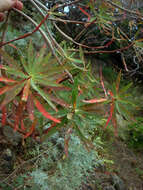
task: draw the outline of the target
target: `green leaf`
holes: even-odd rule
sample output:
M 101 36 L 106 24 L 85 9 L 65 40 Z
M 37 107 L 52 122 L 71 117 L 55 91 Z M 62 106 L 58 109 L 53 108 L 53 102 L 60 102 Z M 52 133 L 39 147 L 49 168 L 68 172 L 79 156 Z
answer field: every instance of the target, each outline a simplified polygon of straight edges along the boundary
M 72 93 L 72 102 L 73 108 L 75 108 L 77 103 L 78 89 L 78 81 L 76 77 L 74 80 L 74 83 Z
M 122 115 L 122 111 L 120 109 L 119 105 L 117 101 L 115 101 L 115 108 L 117 109 L 118 113 Z
M 83 51 L 81 47 L 79 48 L 80 52 L 80 57 L 82 61 L 82 63 L 85 63 L 85 60 Z
M 123 115 L 127 120 L 131 120 L 129 119 L 134 120 L 134 118 L 131 112 L 126 109 L 125 106 L 124 106 L 120 104 L 119 107 L 120 105 L 121 115 Z
M 136 47 L 143 48 L 143 42 L 135 41 L 134 42 Z
M 62 85 L 55 82 L 53 82 L 52 78 L 51 81 L 48 77 L 48 79 L 46 78 L 34 77 L 33 81 L 37 84 L 40 84 L 46 86 L 57 87 L 61 87 Z
M 78 63 L 82 63 L 82 60 L 69 57 L 66 58 L 71 62 Z
M 22 71 L 8 66 L 2 66 L 2 69 L 6 70 L 6 72 L 17 77 L 26 78 L 30 77 L 29 76 L 24 74 Z
M 51 59 L 50 61 L 51 55 L 51 53 L 47 53 L 49 54 L 47 55 L 40 60 L 42 61 L 35 63 L 37 64 L 33 63 L 35 64 L 34 69 L 34 71 L 32 72 L 37 73 L 43 72 L 47 73 L 48 72 L 48 68 L 49 69 L 53 66 L 53 61 L 55 63 L 57 62 L 56 59 L 55 60 L 54 58 L 52 63 Z M 36 58 L 35 61 L 37 61 Z M 40 68 L 39 66 L 40 64 Z
M 136 106 L 133 102 L 126 100 L 118 99 L 118 102 L 124 104 L 128 105 L 126 104 L 131 105 L 134 107 L 136 107 Z
M 119 89 L 120 82 L 121 78 L 121 71 L 120 71 L 117 77 L 116 82 L 116 93 L 118 93 Z
M 42 61 L 44 57 L 45 51 L 46 51 L 45 47 L 42 47 L 38 53 L 37 56 L 36 54 L 32 64 L 31 63 L 32 68 L 31 66 L 30 69 L 32 73 L 33 74 L 39 72 L 40 66 L 41 68 L 45 68 L 46 66 L 46 65 L 43 67 L 42 62 Z M 48 64 L 48 59 L 47 62 Z
M 69 109 L 62 109 L 57 112 L 59 113 L 57 113 L 59 118 L 67 116 L 69 112 Z
M 56 107 L 51 101 L 48 95 L 34 83 L 34 82 L 31 78 L 31 85 L 35 91 L 36 90 L 43 98 L 53 109 L 57 111 Z
M 25 73 L 26 71 L 28 75 L 30 71 L 29 69 L 25 59 L 23 59 L 25 58 L 21 56 L 21 62 L 25 70 Z
M 119 94 L 122 94 L 126 92 L 133 84 L 132 82 L 130 83 L 129 84 L 125 86 L 120 89 Z
M 78 136 L 85 145 L 87 149 L 91 148 L 92 147 L 93 149 L 94 145 L 92 144 L 93 143 L 89 141 L 83 134 L 77 125 L 75 123 L 74 128 Z

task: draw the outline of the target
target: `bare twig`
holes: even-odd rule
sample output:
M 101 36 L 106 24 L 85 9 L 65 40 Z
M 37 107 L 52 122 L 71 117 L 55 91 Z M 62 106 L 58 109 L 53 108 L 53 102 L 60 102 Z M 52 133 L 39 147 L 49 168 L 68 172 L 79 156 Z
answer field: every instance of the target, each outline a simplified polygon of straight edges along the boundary
M 62 34 L 64 38 L 65 38 L 70 41 L 79 46 L 82 47 L 90 49 L 102 49 L 107 47 L 107 45 L 99 46 L 94 47 L 96 46 L 87 46 L 87 45 L 76 42 L 76 41 L 66 34 L 55 24 L 57 23 L 54 23 L 55 28 L 59 31 L 57 32 L 61 32 L 59 33 Z
M 113 50 L 106 50 L 92 51 L 82 51 L 86 54 L 92 54 L 105 53 L 117 53 L 128 49 L 134 45 L 134 42 L 130 43 L 129 45 L 122 48 L 117 49 Z M 68 49 L 69 52 L 79 52 L 79 50 L 77 49 Z
M 139 12 L 127 9 L 118 5 L 112 1 L 110 0 L 105 0 L 105 1 L 114 7 L 115 7 L 130 14 L 136 15 L 140 17 L 141 18 L 143 18 L 143 17 L 140 13 L 139 15 Z

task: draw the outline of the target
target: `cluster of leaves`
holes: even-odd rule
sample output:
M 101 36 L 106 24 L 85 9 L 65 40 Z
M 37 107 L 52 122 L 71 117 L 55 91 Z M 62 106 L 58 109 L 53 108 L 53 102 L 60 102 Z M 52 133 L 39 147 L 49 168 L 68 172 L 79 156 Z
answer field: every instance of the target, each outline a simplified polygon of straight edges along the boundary
M 55 105 L 51 101 L 49 96 L 47 92 L 54 88 L 65 88 L 60 85 L 55 81 L 61 76 L 65 76 L 62 72 L 64 68 L 62 66 L 58 66 L 54 64 L 55 60 L 52 58 L 50 53 L 44 57 L 46 48 L 42 48 L 38 55 L 34 55 L 33 47 L 30 43 L 28 50 L 28 54 L 26 58 L 21 56 L 21 62 L 19 64 L 10 57 L 9 57 L 7 53 L 1 50 L 1 53 L 6 61 L 7 61 L 7 65 L 1 66 L 1 71 L 4 72 L 3 76 L 1 77 L 1 81 L 3 84 L 1 87 L 1 95 L 5 94 L 5 96 L 1 103 L 1 107 L 3 114 L 2 125 L 5 125 L 6 117 L 5 117 L 7 112 L 6 109 L 6 105 L 11 102 L 15 99 L 15 102 L 13 102 L 13 106 L 10 108 L 13 114 L 14 124 L 14 130 L 18 130 L 19 126 L 19 122 L 21 124 L 21 128 L 24 132 L 26 130 L 24 122 L 27 118 L 26 113 L 27 112 L 30 119 L 32 123 L 31 127 L 26 134 L 25 138 L 32 134 L 33 131 L 37 122 L 34 116 L 34 104 L 39 111 L 47 118 L 55 122 L 60 123 L 60 120 L 54 118 L 47 112 L 38 99 L 38 95 L 42 97 L 46 102 L 48 102 L 51 107 L 57 111 Z M 44 90 L 42 89 L 47 88 Z M 24 113 L 25 110 L 25 115 Z
M 56 61 L 51 55 L 51 53 L 45 56 L 45 47 L 43 47 L 39 53 L 35 55 L 31 42 L 28 48 L 28 53 L 27 57 L 21 56 L 21 60 L 19 64 L 11 57 L 7 53 L 2 50 L 0 52 L 7 64 L 1 66 L 2 75 L 0 79 L 1 81 L 1 90 L 0 88 L 1 99 L 2 121 L 3 127 L 6 123 L 6 116 L 10 113 L 10 123 L 16 132 L 16 130 L 23 133 L 25 138 L 31 135 L 34 131 L 37 124 L 37 120 L 34 114 L 35 110 L 35 106 L 39 110 L 42 115 L 53 122 L 50 127 L 46 132 L 46 133 L 50 131 L 54 127 L 54 131 L 58 129 L 55 126 L 57 122 L 61 124 L 61 126 L 69 121 L 73 121 L 68 125 L 72 126 L 75 119 L 73 117 L 77 117 L 78 113 L 82 114 L 82 109 L 84 110 L 83 104 L 81 100 L 86 96 L 83 93 L 81 87 L 78 83 L 78 79 L 76 77 L 73 85 L 65 86 L 59 82 L 66 80 L 67 76 L 66 69 L 70 67 L 65 64 L 61 66 L 57 65 Z M 51 108 L 57 112 L 57 116 L 63 120 L 62 124 L 60 119 L 54 117 L 49 114 L 41 103 L 47 103 Z M 60 91 L 64 91 L 64 98 L 67 96 L 69 100 L 68 103 L 59 97 Z M 95 101 L 95 103 L 105 101 L 107 100 L 105 98 Z M 58 111 L 57 105 L 60 105 L 64 108 L 60 111 Z M 82 96 L 80 96 L 78 88 L 80 89 Z M 77 126 L 77 130 L 80 135 L 80 131 Z M 82 80 L 82 87 L 84 83 Z M 90 87 L 88 85 L 86 90 Z M 72 90 L 72 93 L 68 92 Z M 77 100 L 79 96 L 80 100 Z M 80 79 L 81 74 L 79 74 Z M 56 105 L 53 103 L 55 101 Z M 21 128 L 18 127 L 21 126 Z
M 131 102 L 126 100 L 128 95 L 126 92 L 131 85 L 130 83 L 119 90 L 121 75 L 121 71 L 119 74 L 115 83 L 108 87 L 111 90 L 106 91 L 103 80 L 102 71 L 100 69 L 101 79 L 101 84 L 93 77 L 90 69 L 90 65 L 86 65 L 85 62 L 82 50 L 80 50 L 80 57 L 82 61 L 69 56 L 70 60 L 77 61 L 79 65 L 72 63 L 72 67 L 67 60 L 64 65 L 58 65 L 56 60 L 50 53 L 46 53 L 46 48 L 42 47 L 39 53 L 35 55 L 32 43 L 30 42 L 28 49 L 28 54 L 25 56 L 21 56 L 21 59 L 19 63 L 17 62 L 4 51 L 0 49 L 0 52 L 7 64 L 1 66 L 1 71 L 2 75 L 0 78 L 1 84 L 0 93 L 1 97 L 2 123 L 3 127 L 7 123 L 12 126 L 14 130 L 22 133 L 24 138 L 31 136 L 35 137 L 40 135 L 43 140 L 63 128 L 65 129 L 65 153 L 68 157 L 68 146 L 71 134 L 74 130 L 76 133 L 84 143 L 87 149 L 94 147 L 90 140 L 86 136 L 84 131 L 90 128 L 91 122 L 89 118 L 94 118 L 93 123 L 96 123 L 97 115 L 108 117 L 105 127 L 105 129 L 111 120 L 115 130 L 115 135 L 117 135 L 117 130 L 116 111 L 127 119 L 129 119 L 130 114 L 126 106 L 130 104 L 133 105 Z M 69 77 L 66 72 L 67 68 L 71 72 L 74 77 L 74 83 Z M 45 117 L 45 120 L 37 120 L 41 115 Z M 100 98 L 104 91 L 106 97 Z M 48 123 L 48 128 L 43 127 Z M 37 109 L 41 113 L 37 115 Z M 106 106 L 111 107 L 106 110 Z M 40 125 L 40 127 L 36 126 Z
M 54 5 L 51 9 L 51 11 L 47 13 L 48 10 L 45 6 L 43 12 L 40 12 L 44 17 L 39 25 L 35 24 L 36 28 L 31 32 L 25 34 L 14 40 L 2 44 L 3 46 L 17 40 L 23 39 L 29 36 L 39 30 L 49 47 L 50 53 L 46 49 L 46 47 L 42 47 L 40 51 L 36 54 L 31 41 L 28 47 L 28 53 L 25 55 L 20 55 L 20 60 L 15 60 L 7 54 L 4 50 L 0 49 L 0 53 L 4 60 L 4 64 L 0 66 L 1 72 L 0 80 L 1 84 L 0 93 L 1 97 L 2 123 L 3 127 L 7 123 L 16 130 L 22 133 L 24 138 L 31 136 L 36 137 L 37 135 L 44 139 L 62 128 L 66 129 L 65 140 L 65 152 L 68 156 L 68 145 L 72 131 L 75 131 L 87 148 L 92 147 L 92 144 L 84 134 L 82 125 L 84 121 L 87 125 L 91 125 L 85 121 L 88 115 L 94 115 L 98 112 L 108 120 L 105 125 L 105 129 L 111 120 L 115 129 L 115 133 L 117 136 L 117 123 L 116 114 L 117 112 L 127 119 L 131 116 L 128 109 L 128 105 L 133 105 L 129 100 L 127 92 L 131 85 L 130 83 L 120 89 L 121 71 L 118 75 L 116 82 L 109 86 L 106 92 L 102 75 L 102 68 L 100 69 L 101 83 L 92 76 L 90 68 L 90 64 L 86 64 L 84 57 L 84 53 L 112 53 L 120 52 L 133 46 L 136 47 L 137 42 L 143 43 L 141 40 L 135 39 L 129 44 L 129 40 L 122 30 L 115 25 L 116 21 L 115 17 L 115 9 L 110 2 L 86 1 L 82 4 L 77 5 L 80 12 L 87 18 L 85 22 L 81 21 L 85 28 L 81 31 L 80 35 L 84 34 L 84 30 L 92 26 L 98 28 L 99 32 L 107 38 L 103 43 L 100 41 L 94 46 L 76 41 L 62 31 L 58 27 L 54 21 L 53 26 L 68 40 L 72 42 L 65 43 L 62 39 L 62 44 L 58 44 L 54 36 L 49 27 L 45 24 L 48 19 L 53 19 L 59 21 L 59 17 L 61 17 L 60 21 L 65 24 L 67 22 L 62 20 L 63 14 L 59 13 L 59 8 L 66 6 L 64 5 Z M 104 50 L 107 48 L 115 41 L 120 41 L 119 48 L 112 51 Z M 39 123 L 38 119 L 41 115 L 45 117 L 46 119 Z M 45 131 L 44 126 L 47 122 L 49 126 Z M 80 46 L 80 48 L 73 49 L 74 45 Z M 27 16 L 32 23 L 36 22 Z M 75 39 L 80 39 L 81 36 L 76 36 Z M 124 65 L 127 70 L 126 63 L 124 58 Z M 105 104 L 109 107 L 105 111 Z M 86 49 L 95 51 L 87 52 Z M 73 2 L 67 2 L 72 6 Z M 40 116 L 37 113 L 37 109 L 40 112 Z M 112 9 L 114 14 L 110 14 Z M 68 48 L 72 46 L 72 49 Z

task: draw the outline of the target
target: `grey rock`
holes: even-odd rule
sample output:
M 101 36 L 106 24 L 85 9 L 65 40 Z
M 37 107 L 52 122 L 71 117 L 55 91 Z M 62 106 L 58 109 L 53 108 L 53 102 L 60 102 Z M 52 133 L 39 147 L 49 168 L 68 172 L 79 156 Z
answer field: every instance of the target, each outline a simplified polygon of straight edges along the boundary
M 114 185 L 115 190 L 126 190 L 126 187 L 123 181 L 120 177 L 115 174 L 113 175 L 111 175 L 111 180 L 113 187 Z
M 4 173 L 7 174 L 5 173 L 9 173 L 13 170 L 14 164 L 15 156 L 12 150 L 8 148 L 6 148 L 6 150 L 5 148 L 1 154 L 0 159 L 0 174 Z
M 2 158 L 8 161 L 12 160 L 13 159 L 13 155 L 12 151 L 8 148 L 4 150 L 3 155 L 2 157 L 4 157 Z
M 102 190 L 115 190 L 115 189 L 112 185 L 110 186 L 104 187 L 104 189 Z
M 3 134 L 6 138 L 13 146 L 17 146 L 22 140 L 22 136 L 19 132 L 15 131 L 9 126 L 5 126 L 3 129 Z

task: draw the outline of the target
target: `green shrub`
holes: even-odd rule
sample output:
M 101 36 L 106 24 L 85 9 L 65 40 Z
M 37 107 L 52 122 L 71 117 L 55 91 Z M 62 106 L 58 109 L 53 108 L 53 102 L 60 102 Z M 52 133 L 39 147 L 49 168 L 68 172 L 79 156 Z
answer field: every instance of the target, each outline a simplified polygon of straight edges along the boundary
M 39 164 L 35 170 L 30 173 L 30 176 L 32 176 L 32 183 L 29 179 L 29 183 L 33 188 L 37 187 L 42 190 L 64 190 L 62 189 L 70 190 L 79 189 L 79 188 L 83 181 L 85 181 L 87 177 L 90 173 L 96 167 L 100 164 L 101 166 L 104 162 L 104 160 L 100 158 L 95 150 L 91 150 L 89 151 L 84 148 L 80 141 L 78 137 L 72 135 L 69 144 L 69 154 L 68 158 L 64 158 L 64 138 L 57 138 L 57 135 L 54 135 L 54 137 L 52 137 L 52 142 L 57 141 L 56 147 L 55 144 L 51 146 L 51 142 L 48 142 L 50 148 L 47 154 L 49 154 L 48 155 L 41 158 Z M 60 145 L 60 149 L 58 148 Z M 63 146 L 63 150 L 62 152 L 62 148 Z
M 128 126 L 129 128 L 128 142 L 129 146 L 134 148 L 138 150 L 142 150 L 143 148 L 143 119 L 142 117 L 138 117 L 137 119 L 136 117 L 136 122 L 133 123 Z

